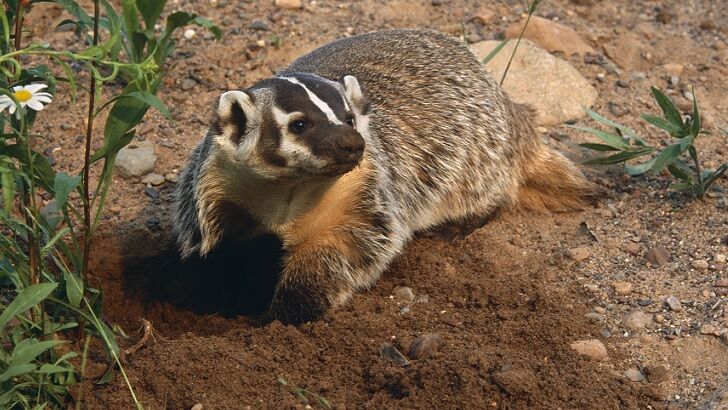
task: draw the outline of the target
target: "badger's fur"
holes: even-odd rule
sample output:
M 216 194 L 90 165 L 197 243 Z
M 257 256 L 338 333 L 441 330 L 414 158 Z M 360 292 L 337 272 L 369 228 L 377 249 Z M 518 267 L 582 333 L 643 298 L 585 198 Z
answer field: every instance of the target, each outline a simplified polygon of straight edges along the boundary
M 271 307 L 272 316 L 286 322 L 301 322 L 316 318 L 330 308 L 344 303 L 356 290 L 371 286 L 415 232 L 443 222 L 485 215 L 504 205 L 540 210 L 567 210 L 581 207 L 592 198 L 595 189 L 567 159 L 544 146 L 533 128 L 534 111 L 510 100 L 462 42 L 439 33 L 421 30 L 391 30 L 371 33 L 332 42 L 296 60 L 276 76 L 258 83 L 244 91 L 228 91 L 221 96 L 212 128 L 192 154 L 178 184 L 175 229 L 183 255 L 208 253 L 223 237 L 274 233 L 281 239 L 286 253 L 283 270 Z

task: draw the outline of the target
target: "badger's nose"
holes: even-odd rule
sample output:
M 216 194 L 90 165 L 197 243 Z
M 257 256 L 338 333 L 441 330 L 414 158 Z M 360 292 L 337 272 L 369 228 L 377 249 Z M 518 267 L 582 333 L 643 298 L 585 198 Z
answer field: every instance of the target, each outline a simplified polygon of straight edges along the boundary
M 336 145 L 339 150 L 344 151 L 341 153 L 347 154 L 354 159 L 362 154 L 365 146 L 365 143 L 363 139 L 358 133 L 352 132 L 353 133 L 348 133 L 342 136 L 336 140 Z

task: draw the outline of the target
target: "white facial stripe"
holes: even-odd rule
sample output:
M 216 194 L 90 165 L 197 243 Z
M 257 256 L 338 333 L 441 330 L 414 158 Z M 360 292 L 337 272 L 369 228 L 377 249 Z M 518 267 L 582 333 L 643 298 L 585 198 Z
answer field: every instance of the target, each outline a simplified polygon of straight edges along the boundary
M 296 111 L 289 114 L 273 104 L 272 109 L 273 116 L 279 127 L 281 137 L 279 149 L 279 153 L 292 165 L 298 165 L 302 163 L 309 163 L 318 166 L 324 166 L 325 162 L 317 158 L 308 146 L 300 141 L 288 131 L 288 124 L 292 117 L 302 116 L 303 113 Z
M 295 78 L 291 77 L 281 77 L 279 78 L 284 79 L 294 84 L 301 86 L 306 92 L 311 101 L 325 114 L 330 122 L 339 125 L 343 123 L 336 117 L 336 116 L 328 104 L 322 100 L 315 94 L 306 87 L 305 85 Z

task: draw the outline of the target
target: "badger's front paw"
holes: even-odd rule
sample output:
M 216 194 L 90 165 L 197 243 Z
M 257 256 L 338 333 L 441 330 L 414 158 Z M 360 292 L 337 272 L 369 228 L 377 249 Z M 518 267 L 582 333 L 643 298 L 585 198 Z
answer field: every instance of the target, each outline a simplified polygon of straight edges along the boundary
M 309 287 L 298 285 L 279 286 L 273 298 L 270 308 L 270 314 L 272 319 L 280 321 L 285 324 L 299 324 L 315 320 L 321 318 L 331 306 L 329 299 L 326 293 L 319 290 L 312 286 Z

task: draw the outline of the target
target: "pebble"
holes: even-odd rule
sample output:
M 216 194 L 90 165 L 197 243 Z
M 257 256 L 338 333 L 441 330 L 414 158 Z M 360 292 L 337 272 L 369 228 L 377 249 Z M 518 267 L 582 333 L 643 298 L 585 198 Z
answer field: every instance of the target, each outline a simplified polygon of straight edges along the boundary
M 155 216 L 152 216 L 147 220 L 145 224 L 150 230 L 154 230 L 160 226 L 161 222 L 159 218 Z
M 628 88 L 629 86 L 629 82 L 625 80 L 621 79 L 616 82 L 617 86 L 621 87 L 622 88 Z
M 625 370 L 624 376 L 631 381 L 636 382 L 642 382 L 646 380 L 645 376 L 642 372 L 635 368 L 633 368 L 626 371 Z
M 249 24 L 248 28 L 257 31 L 266 31 L 270 30 L 268 25 L 265 21 L 259 20 L 255 20 Z
M 159 174 L 154 173 L 150 173 L 148 174 L 142 178 L 141 182 L 144 184 L 159 185 L 163 184 L 166 180 L 165 177 Z
M 408 302 L 413 302 L 415 297 L 413 291 L 410 287 L 398 287 L 394 289 L 393 293 L 396 298 L 401 301 Z
M 569 250 L 569 256 L 574 260 L 578 262 L 585 260 L 590 257 L 590 252 L 587 248 L 579 247 L 577 248 L 573 248 Z
M 275 0 L 275 6 L 282 9 L 299 9 L 303 7 L 303 5 L 302 0 Z
M 615 293 L 622 296 L 630 294 L 632 292 L 633 286 L 630 282 L 619 281 L 614 283 L 614 284 Z
M 185 39 L 189 40 L 195 37 L 196 35 L 196 31 L 192 29 L 188 29 L 184 31 L 183 35 Z
M 671 376 L 670 371 L 666 367 L 662 365 L 656 366 L 648 366 L 644 368 L 645 374 L 649 382 L 653 383 L 657 383 L 669 380 Z
M 177 183 L 178 181 L 178 174 L 174 173 L 168 173 L 164 175 L 165 180 L 172 183 Z
M 588 340 L 584 340 L 576 341 L 570 344 L 570 347 L 580 355 L 587 357 L 595 361 L 600 361 L 604 360 L 608 357 L 608 353 L 606 348 L 602 342 L 597 339 L 590 339 Z
M 189 90 L 196 86 L 198 82 L 191 78 L 184 78 L 181 84 L 181 89 L 185 91 Z
M 157 158 L 154 152 L 154 147 L 150 144 L 146 143 L 135 146 L 128 146 L 119 150 L 115 164 L 116 171 L 124 178 L 137 177 L 150 173 L 154 168 Z
M 650 299 L 639 299 L 638 298 L 637 303 L 639 306 L 648 306 L 652 304 L 654 300 Z
M 160 198 L 158 191 L 151 187 L 145 187 L 144 190 L 145 194 L 149 197 L 154 200 L 156 200 Z
M 682 304 L 681 304 L 680 300 L 675 297 L 671 295 L 671 296 L 666 297 L 665 302 L 670 309 L 670 310 L 678 312 L 683 310 Z
M 408 355 L 412 360 L 425 359 L 431 357 L 434 353 L 438 351 L 442 343 L 442 338 L 436 334 L 427 333 L 417 337 L 412 343 Z
M 603 322 L 606 318 L 601 314 L 594 312 L 590 312 L 584 315 L 591 322 Z
M 703 270 L 707 270 L 709 268 L 709 264 L 707 260 L 697 259 L 692 261 L 692 266 L 697 269 Z
M 674 63 L 668 63 L 664 65 L 663 64 L 663 68 L 669 75 L 674 76 L 680 76 L 683 72 L 684 68 L 683 65 Z
M 383 359 L 388 360 L 396 364 L 404 367 L 410 365 L 408 360 L 394 345 L 387 343 L 380 348 L 380 357 Z
M 721 254 L 719 253 L 714 255 L 714 262 L 718 264 L 722 264 L 726 263 L 727 258 L 725 254 Z
M 664 247 L 656 247 L 648 250 L 645 256 L 648 261 L 652 264 L 656 266 L 663 266 L 667 264 L 671 259 L 671 255 L 669 251 Z
M 715 286 L 718 287 L 728 287 L 728 279 L 720 279 L 715 282 Z
M 159 144 L 163 147 L 168 148 L 175 148 L 176 146 L 173 142 L 169 141 L 163 141 Z
M 645 313 L 639 310 L 636 310 L 627 315 L 627 316 L 621 323 L 622 326 L 628 329 L 634 330 L 638 330 L 643 329 L 650 323 L 652 319 L 651 315 Z
M 61 129 L 65 131 L 72 129 L 74 127 L 69 123 L 62 123 L 60 126 Z
M 635 256 L 639 254 L 641 250 L 641 245 L 637 244 L 639 243 L 630 242 L 626 244 L 625 244 L 623 248 L 624 251 L 629 254 Z
M 606 313 L 606 309 L 600 306 L 595 306 L 593 310 L 597 313 L 603 315 Z
M 460 327 L 463 325 L 463 321 L 456 318 L 456 317 L 449 313 L 445 313 L 439 316 L 440 321 L 448 325 L 456 327 Z

